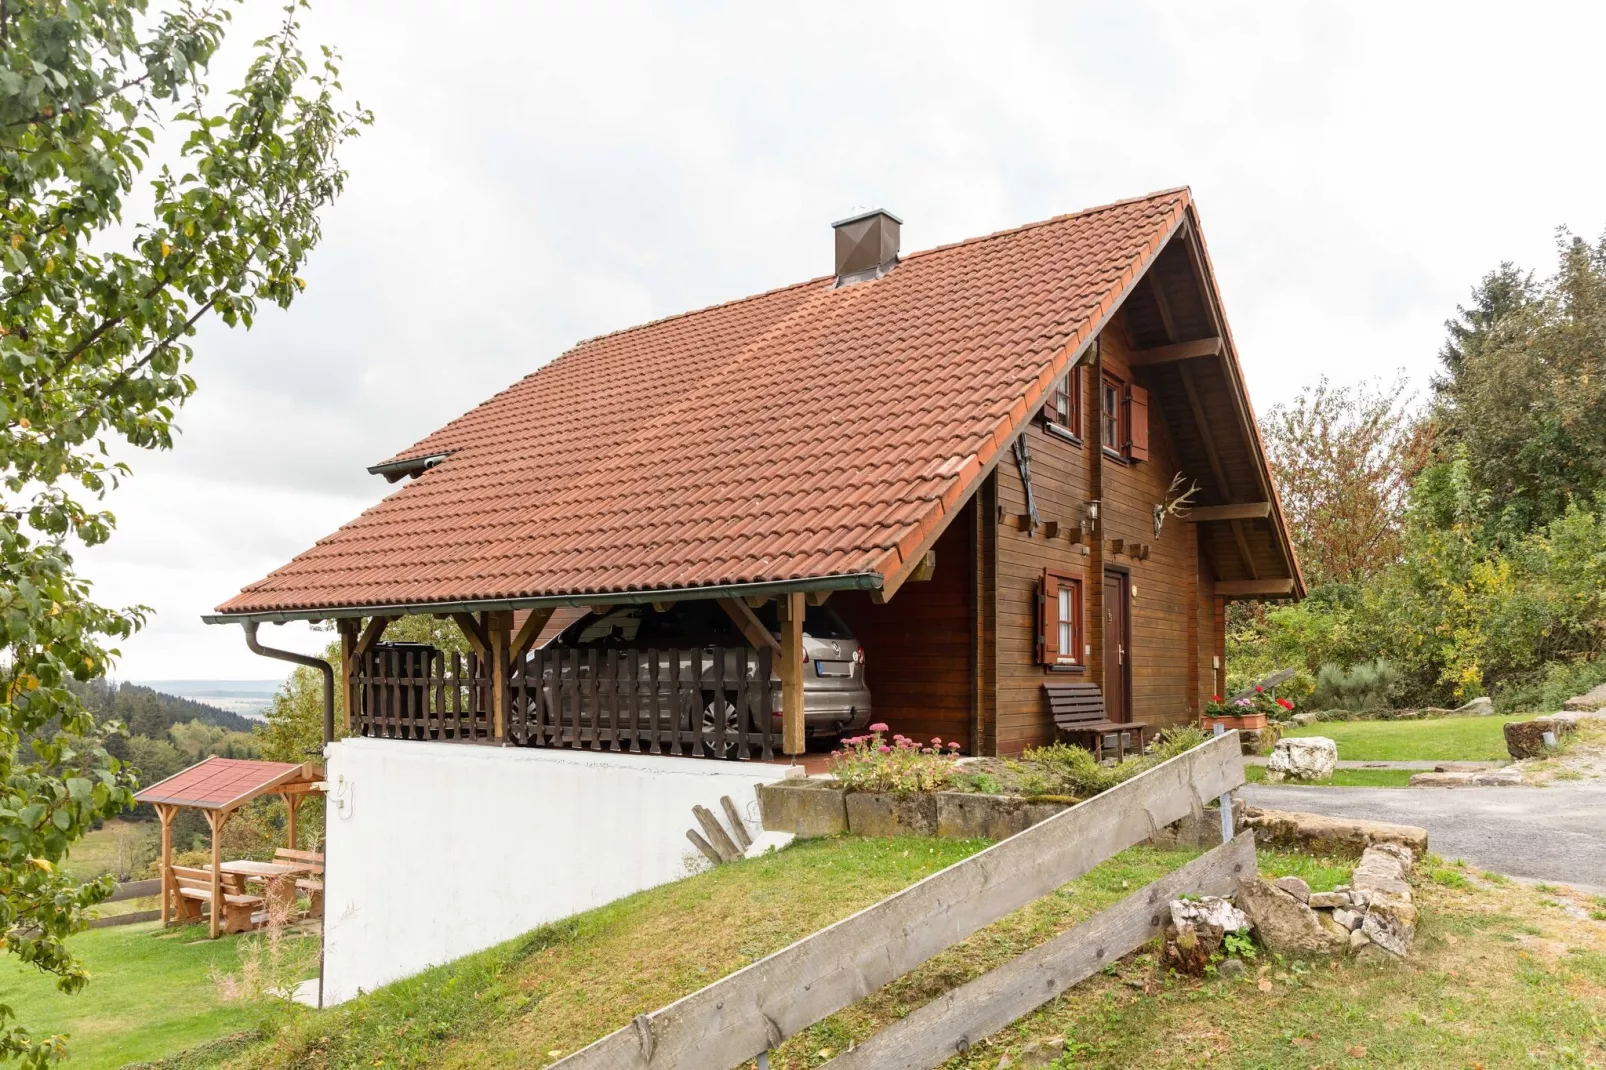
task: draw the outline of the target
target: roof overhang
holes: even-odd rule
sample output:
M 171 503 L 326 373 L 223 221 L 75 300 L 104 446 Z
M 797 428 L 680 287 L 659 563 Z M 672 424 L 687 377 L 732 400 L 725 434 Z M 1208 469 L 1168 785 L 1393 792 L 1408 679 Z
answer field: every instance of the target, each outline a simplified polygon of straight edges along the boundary
M 470 600 L 301 608 L 241 613 L 218 613 L 202 615 L 203 623 L 216 624 L 277 623 L 382 616 L 464 613 L 639 603 L 653 601 L 673 601 L 757 596 L 764 597 L 799 592 L 847 590 L 881 590 L 885 578 L 878 572 L 866 572 L 807 579 L 601 593 L 582 593 Z

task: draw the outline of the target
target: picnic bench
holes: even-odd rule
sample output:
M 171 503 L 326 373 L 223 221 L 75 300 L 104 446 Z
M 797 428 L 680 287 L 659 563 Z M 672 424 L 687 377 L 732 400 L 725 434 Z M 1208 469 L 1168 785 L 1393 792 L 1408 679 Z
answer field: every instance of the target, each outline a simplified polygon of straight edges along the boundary
M 253 928 L 255 912 L 266 904 L 263 897 L 246 893 L 243 875 L 221 872 L 219 882 L 222 892 L 221 911 L 224 931 L 230 933 L 246 932 Z M 204 905 L 210 915 L 213 875 L 209 869 L 173 866 L 171 872 L 176 883 L 178 915 L 181 921 L 202 921 Z
M 1092 750 L 1096 759 L 1102 760 L 1105 737 L 1113 736 L 1116 741 L 1117 759 L 1125 757 L 1127 733 L 1135 733 L 1137 737 L 1136 751 L 1142 753 L 1148 726 L 1141 722 L 1115 722 L 1106 716 L 1102 694 L 1097 684 L 1081 682 L 1050 682 L 1043 685 L 1055 726 L 1059 732 L 1075 741 L 1092 736 Z
M 321 917 L 323 912 L 323 890 L 324 855 L 320 852 L 305 851 L 288 848 L 277 848 L 274 853 L 275 861 L 296 867 L 297 871 L 305 875 L 295 879 L 295 889 L 307 893 L 309 901 L 309 916 Z

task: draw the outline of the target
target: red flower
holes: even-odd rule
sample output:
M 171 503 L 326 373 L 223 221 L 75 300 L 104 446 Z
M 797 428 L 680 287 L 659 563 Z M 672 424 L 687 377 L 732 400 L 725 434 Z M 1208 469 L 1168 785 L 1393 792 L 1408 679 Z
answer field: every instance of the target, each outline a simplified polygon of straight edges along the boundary
M 1222 701 L 1221 696 L 1217 695 L 1213 695 L 1211 699 L 1212 702 L 1216 702 L 1218 703 Z
M 1256 693 L 1262 693 L 1265 689 L 1261 686 L 1256 685 L 1255 689 Z
M 1278 698 L 1276 701 L 1279 706 L 1286 710 L 1292 710 L 1295 704 L 1285 698 Z

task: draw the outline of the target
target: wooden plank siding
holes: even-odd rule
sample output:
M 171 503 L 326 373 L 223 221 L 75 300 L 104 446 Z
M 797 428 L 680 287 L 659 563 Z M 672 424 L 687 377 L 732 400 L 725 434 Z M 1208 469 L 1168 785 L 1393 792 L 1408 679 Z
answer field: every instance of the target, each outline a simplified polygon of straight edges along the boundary
M 974 501 L 961 509 L 935 544 L 936 568 L 930 580 L 906 582 L 887 604 L 875 604 L 867 591 L 838 591 L 830 601 L 864 647 L 866 679 L 872 696 L 874 718 L 922 742 L 936 736 L 957 741 L 969 752 L 973 702 L 972 665 L 975 654 L 972 638 L 972 600 L 975 596 Z
M 1193 720 L 1212 686 L 1210 659 L 1219 645 L 1218 618 L 1194 524 L 1170 516 L 1158 538 L 1153 534 L 1153 506 L 1162 501 L 1178 464 L 1162 409 L 1152 404 L 1149 410 L 1151 458 L 1134 464 L 1102 454 L 1101 546 L 1104 568 L 1128 571 L 1133 590 L 1129 650 L 1133 719 L 1158 727 Z M 1097 556 L 1068 541 L 1064 533 L 1076 528 L 1090 493 L 1095 410 L 1089 417 L 1081 446 L 1049 432 L 1036 422 L 1027 430 L 1034 498 L 1042 521 L 1059 521 L 1061 536 L 1052 540 L 1018 530 L 1010 519 L 1026 511 L 1024 486 L 1011 456 L 997 468 L 996 493 L 1006 521 L 992 523 L 996 540 L 996 708 L 992 752 L 1011 755 L 1054 738 L 1041 686 L 1049 678 L 1087 678 L 1101 683 L 1102 622 L 1095 611 L 1087 613 L 1085 640 L 1093 651 L 1084 670 L 1047 670 L 1037 662 L 1037 589 L 1044 567 L 1081 577 L 1086 595 L 1102 580 L 1094 571 Z M 1145 386 L 1151 370 L 1128 368 L 1126 333 L 1119 318 L 1101 337 L 1105 369 Z M 1099 395 L 1092 367 L 1080 368 L 1084 409 L 1095 409 Z M 1113 540 L 1150 547 L 1146 559 L 1111 551 Z

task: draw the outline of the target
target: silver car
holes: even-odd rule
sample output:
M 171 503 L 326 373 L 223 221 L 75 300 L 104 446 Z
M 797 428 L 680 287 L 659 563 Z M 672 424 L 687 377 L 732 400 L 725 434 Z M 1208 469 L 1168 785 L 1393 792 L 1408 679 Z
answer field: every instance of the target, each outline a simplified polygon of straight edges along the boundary
M 750 644 L 720 605 L 709 601 L 680 601 L 659 610 L 648 604 L 621 605 L 586 614 L 554 638 L 547 648 L 614 650 L 752 648 Z M 871 721 L 871 696 L 865 681 L 864 650 L 842 619 L 828 606 L 808 606 L 804 623 L 804 699 L 805 731 L 808 736 L 827 737 L 863 730 Z M 771 602 L 754 611 L 760 622 L 774 634 L 779 632 L 775 603 Z M 721 716 L 734 721 L 734 711 L 710 708 L 704 711 L 704 722 L 715 728 Z M 772 711 L 779 730 L 780 697 L 776 688 Z M 733 660 L 728 671 L 735 672 Z

